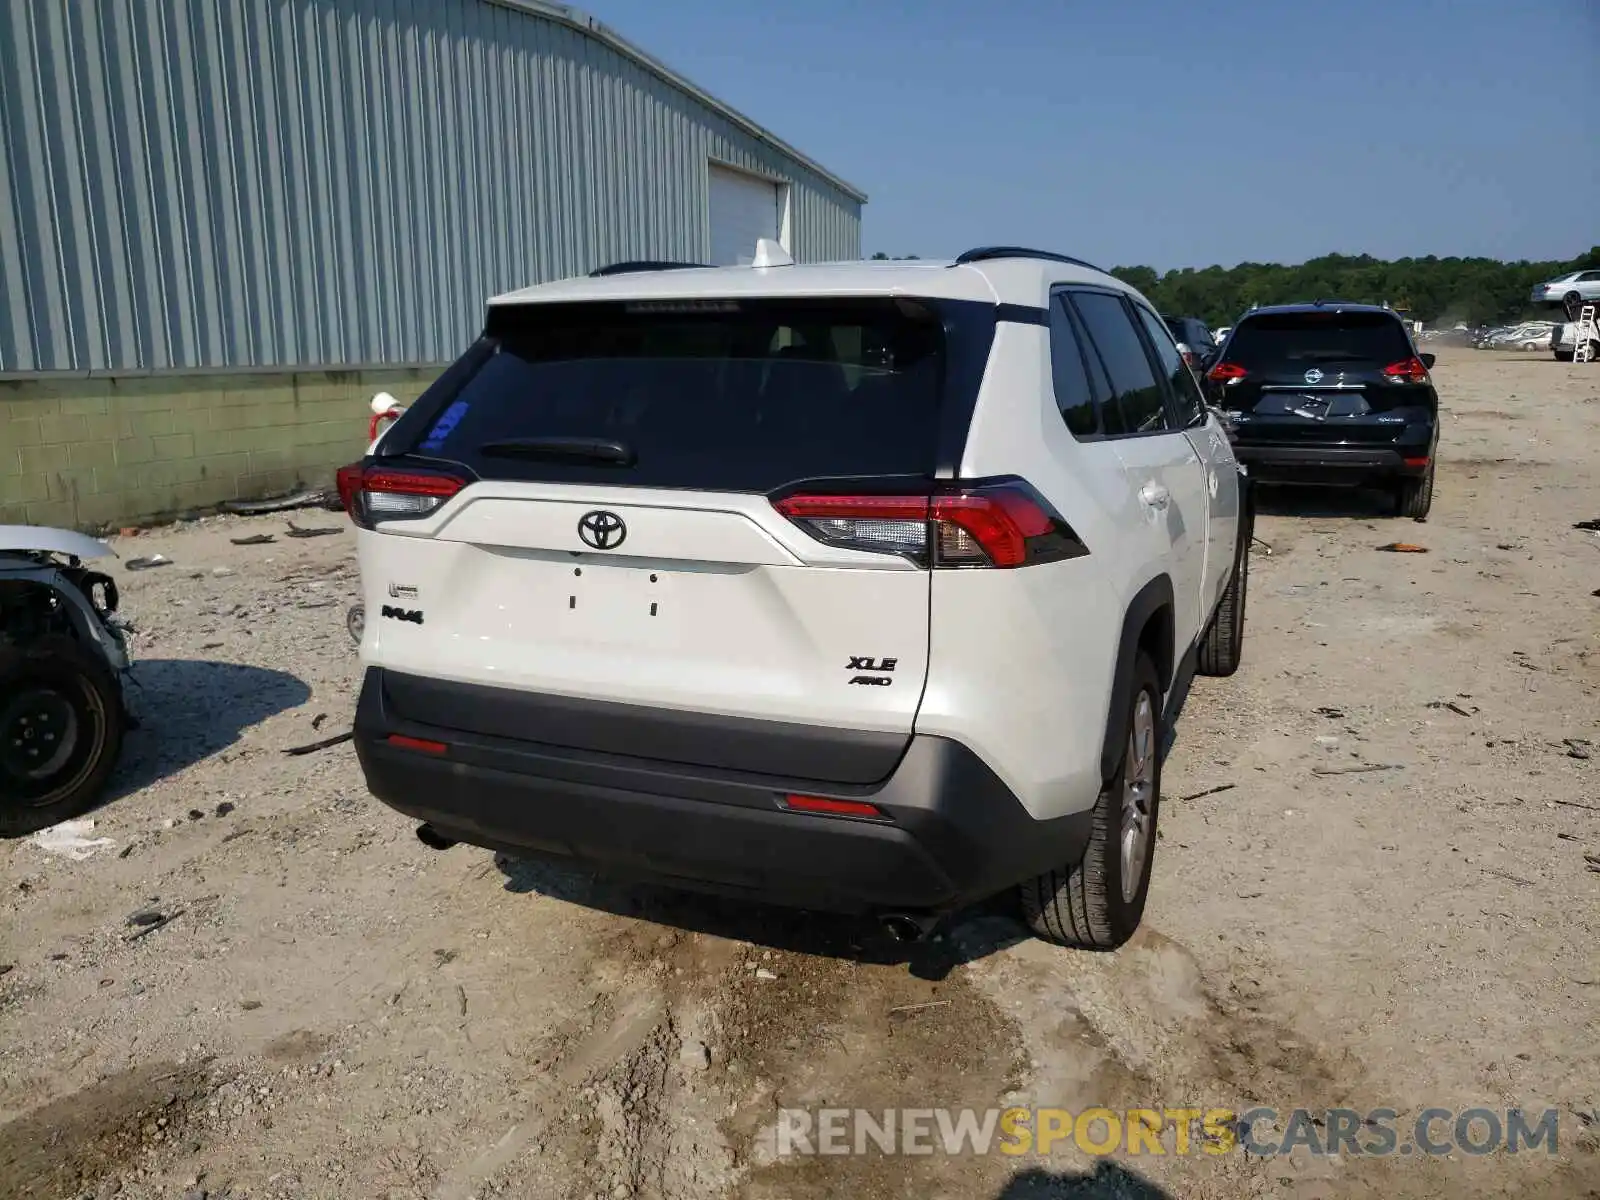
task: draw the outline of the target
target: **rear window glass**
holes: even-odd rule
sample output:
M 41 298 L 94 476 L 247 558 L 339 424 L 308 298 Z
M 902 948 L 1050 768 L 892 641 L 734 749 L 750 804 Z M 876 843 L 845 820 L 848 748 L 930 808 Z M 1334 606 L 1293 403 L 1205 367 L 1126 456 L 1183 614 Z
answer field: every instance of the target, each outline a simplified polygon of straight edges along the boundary
M 908 300 L 826 300 L 530 306 L 492 311 L 489 333 L 496 350 L 419 438 L 415 452 L 466 464 L 484 478 L 590 482 L 657 487 L 766 492 L 789 482 L 826 476 L 931 475 L 936 463 L 943 350 L 942 326 L 936 314 Z M 563 441 L 625 450 L 623 462 L 548 451 Z
M 1398 319 L 1383 313 L 1326 313 L 1267 314 L 1242 321 L 1234 332 L 1226 351 L 1227 360 L 1241 364 L 1279 362 L 1355 362 L 1388 364 L 1410 356 L 1412 350 Z

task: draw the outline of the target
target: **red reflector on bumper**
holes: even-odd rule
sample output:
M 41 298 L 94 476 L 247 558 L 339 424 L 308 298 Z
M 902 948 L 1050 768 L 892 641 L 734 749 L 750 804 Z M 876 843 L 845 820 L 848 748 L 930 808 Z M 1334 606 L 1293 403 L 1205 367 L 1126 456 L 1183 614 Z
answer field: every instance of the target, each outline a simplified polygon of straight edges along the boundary
M 843 815 L 881 819 L 886 815 L 875 806 L 866 802 L 797 795 L 790 794 L 784 797 L 784 804 L 789 810 L 834 815 Z
M 410 749 L 432 754 L 446 754 L 449 748 L 445 743 L 395 734 L 391 734 L 387 739 L 388 743 L 399 748 Z
M 1418 457 L 1414 458 L 1403 458 L 1404 465 L 1409 468 L 1423 468 L 1427 466 L 1429 462 L 1429 457 Z

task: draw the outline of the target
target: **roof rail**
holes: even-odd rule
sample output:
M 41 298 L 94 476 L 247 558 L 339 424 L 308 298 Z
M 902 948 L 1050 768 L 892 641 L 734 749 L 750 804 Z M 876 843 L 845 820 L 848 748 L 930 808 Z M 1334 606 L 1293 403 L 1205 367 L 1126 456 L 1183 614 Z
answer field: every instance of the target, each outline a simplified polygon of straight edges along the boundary
M 1085 260 L 1049 251 L 1015 246 L 990 246 L 971 249 L 959 255 L 953 265 L 963 265 L 978 262 L 1012 258 L 1026 258 L 1061 262 L 1097 271 L 1101 269 Z
M 624 261 L 602 267 L 590 272 L 588 277 L 602 277 L 632 273 L 684 269 L 707 268 L 709 264 L 669 261 Z

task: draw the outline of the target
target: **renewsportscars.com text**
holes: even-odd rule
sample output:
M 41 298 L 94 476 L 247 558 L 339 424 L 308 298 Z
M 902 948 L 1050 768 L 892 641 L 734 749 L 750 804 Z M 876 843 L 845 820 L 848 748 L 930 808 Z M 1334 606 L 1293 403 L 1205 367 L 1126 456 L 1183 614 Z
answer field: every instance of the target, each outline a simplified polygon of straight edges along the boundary
M 781 1109 L 776 1128 L 777 1155 L 1023 1155 L 1073 1151 L 1089 1155 L 1222 1155 L 1240 1151 L 1269 1158 L 1299 1150 L 1310 1154 L 1372 1157 L 1535 1152 L 1558 1153 L 1559 1111 L 1429 1108 L 1408 1119 L 1392 1109 L 1280 1110 L 1262 1107 L 1245 1110 L 1193 1107 L 1112 1110 L 1101 1106 L 1075 1111 L 1062 1108 L 958 1109 Z

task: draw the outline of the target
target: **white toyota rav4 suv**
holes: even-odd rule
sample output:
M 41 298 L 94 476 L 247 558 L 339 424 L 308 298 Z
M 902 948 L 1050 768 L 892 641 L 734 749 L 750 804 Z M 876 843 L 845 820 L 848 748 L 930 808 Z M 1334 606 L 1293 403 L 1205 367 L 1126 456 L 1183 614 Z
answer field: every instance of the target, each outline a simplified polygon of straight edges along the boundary
M 338 481 L 358 534 L 366 613 L 355 743 L 371 791 L 420 822 L 423 840 L 575 860 L 604 872 L 825 910 L 871 912 L 899 930 L 924 929 L 957 908 L 1014 887 L 1037 934 L 1079 948 L 1114 948 L 1138 927 L 1150 881 L 1166 730 L 1194 672 L 1231 674 L 1241 652 L 1250 520 L 1246 481 L 1164 323 L 1138 292 L 1079 260 L 1011 247 L 971 251 L 955 261 L 793 265 L 775 244 L 761 244 L 753 267 L 707 268 L 628 264 L 492 299 L 481 338 Z

